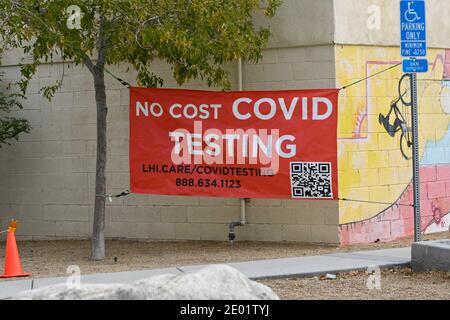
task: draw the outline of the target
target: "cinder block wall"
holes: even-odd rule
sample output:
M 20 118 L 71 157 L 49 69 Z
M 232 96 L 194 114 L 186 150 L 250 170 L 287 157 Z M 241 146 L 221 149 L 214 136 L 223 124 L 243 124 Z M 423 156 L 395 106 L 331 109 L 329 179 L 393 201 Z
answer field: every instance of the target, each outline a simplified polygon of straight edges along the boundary
M 41 239 L 88 238 L 92 228 L 94 193 L 96 144 L 96 112 L 92 78 L 86 68 L 64 64 L 64 86 L 50 103 L 39 95 L 39 89 L 61 78 L 63 71 L 63 63 L 41 65 L 37 75 L 31 82 L 23 110 L 16 113 L 30 120 L 33 129 L 31 133 L 22 135 L 18 143 L 0 148 L 0 221 L 3 229 L 12 217 L 21 221 L 17 234 L 20 238 Z M 239 199 L 130 195 L 107 204 L 106 236 L 112 238 L 182 240 L 227 240 L 227 227 L 230 222 L 239 220 Z M 306 201 L 260 200 L 252 199 L 247 207 L 248 225 L 236 229 L 238 240 L 275 241 L 296 241 L 338 243 L 339 239 L 338 203 L 331 201 Z M 266 49 L 264 53 L 264 59 L 257 65 L 244 63 L 244 90 L 270 90 L 335 87 L 334 49 L 332 45 Z M 128 106 L 129 100 L 128 89 L 107 74 L 108 136 L 107 188 L 109 193 L 119 193 L 129 187 L 128 146 Z M 13 52 L 6 56 L 0 69 L 5 73 L 5 82 L 18 80 L 19 76 L 17 61 L 18 54 Z M 177 87 L 170 75 L 170 67 L 162 63 L 154 63 L 154 70 L 166 79 L 165 87 Z M 126 66 L 108 67 L 111 72 L 134 84 L 135 74 L 126 71 Z M 232 75 L 233 89 L 237 89 L 237 66 L 233 64 L 228 66 Z M 185 88 L 205 89 L 204 84 L 193 80 Z

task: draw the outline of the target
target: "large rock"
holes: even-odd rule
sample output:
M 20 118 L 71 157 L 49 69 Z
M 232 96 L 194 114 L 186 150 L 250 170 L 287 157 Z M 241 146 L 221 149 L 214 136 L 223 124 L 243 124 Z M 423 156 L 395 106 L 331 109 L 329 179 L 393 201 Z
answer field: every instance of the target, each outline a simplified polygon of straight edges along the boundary
M 30 291 L 23 292 L 17 299 L 50 300 L 89 300 L 93 299 L 110 300 L 276 300 L 280 298 L 269 288 L 259 283 L 250 280 L 237 270 L 225 265 L 218 265 L 205 268 L 197 272 L 175 275 L 170 274 L 153 277 L 135 282 L 131 285 L 121 284 L 82 284 L 77 287 L 72 284 L 61 284 Z

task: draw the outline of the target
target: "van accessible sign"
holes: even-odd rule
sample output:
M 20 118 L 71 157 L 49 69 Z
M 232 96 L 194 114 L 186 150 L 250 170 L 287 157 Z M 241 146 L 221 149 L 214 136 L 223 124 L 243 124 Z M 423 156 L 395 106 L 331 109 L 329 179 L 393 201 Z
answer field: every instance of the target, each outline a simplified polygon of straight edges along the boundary
M 130 92 L 130 186 L 133 193 L 244 198 L 338 199 L 337 155 L 337 119 L 338 89 L 279 91 L 216 92 L 173 89 L 160 89 L 131 87 Z
M 423 57 L 427 55 L 426 32 L 426 19 L 425 0 L 415 0 L 413 1 L 405 0 L 400 1 L 400 16 L 401 24 L 400 22 L 401 38 L 401 57 Z

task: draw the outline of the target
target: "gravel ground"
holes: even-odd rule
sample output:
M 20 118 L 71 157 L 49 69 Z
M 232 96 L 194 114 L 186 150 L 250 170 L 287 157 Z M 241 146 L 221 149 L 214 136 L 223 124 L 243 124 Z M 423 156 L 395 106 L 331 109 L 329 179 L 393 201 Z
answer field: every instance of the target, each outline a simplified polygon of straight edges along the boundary
M 369 275 L 364 272 L 353 272 L 338 275 L 336 280 L 320 280 L 320 278 L 289 279 L 265 280 L 260 282 L 270 287 L 279 295 L 281 299 L 296 300 L 324 299 L 331 300 L 341 299 L 348 300 L 407 300 L 411 299 L 420 300 L 433 300 L 440 299 L 450 300 L 450 272 L 438 272 L 414 273 L 409 269 L 390 269 L 381 271 L 381 288 L 372 290 L 368 289 L 366 285 Z
M 24 271 L 32 272 L 34 278 L 43 277 L 65 276 L 68 265 L 79 265 L 82 274 L 138 270 L 159 268 L 184 265 L 224 263 L 230 262 L 312 255 L 370 249 L 399 247 L 411 245 L 411 238 L 387 243 L 378 243 L 343 247 L 283 242 L 279 243 L 271 242 L 237 242 L 233 248 L 226 242 L 200 241 L 177 241 L 179 242 L 111 240 L 106 242 L 107 255 L 104 261 L 89 261 L 90 242 L 81 240 L 33 241 L 18 241 L 22 264 Z M 450 238 L 450 232 L 425 237 L 429 239 L 437 239 Z M 3 241 L 0 245 L 0 265 L 4 258 L 5 244 Z M 0 281 L 8 281 L 8 279 L 0 279 Z

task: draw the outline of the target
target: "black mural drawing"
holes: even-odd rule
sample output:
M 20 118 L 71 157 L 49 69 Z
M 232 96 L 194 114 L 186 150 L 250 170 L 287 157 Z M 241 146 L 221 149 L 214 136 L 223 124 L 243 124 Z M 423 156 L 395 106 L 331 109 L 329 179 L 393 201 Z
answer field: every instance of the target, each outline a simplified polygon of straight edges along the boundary
M 402 85 L 410 83 L 410 74 L 406 74 L 400 79 L 398 87 L 399 97 L 395 99 L 391 102 L 389 112 L 385 115 L 379 113 L 379 122 L 390 136 L 394 138 L 399 131 L 401 131 L 400 138 L 400 150 L 404 158 L 407 160 L 411 159 L 412 136 L 411 127 L 408 123 L 408 114 L 410 114 L 410 109 L 412 105 L 411 101 L 407 101 L 406 97 L 409 90 L 409 88 L 403 88 Z M 397 106 L 401 103 L 402 110 Z

